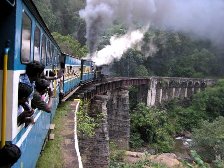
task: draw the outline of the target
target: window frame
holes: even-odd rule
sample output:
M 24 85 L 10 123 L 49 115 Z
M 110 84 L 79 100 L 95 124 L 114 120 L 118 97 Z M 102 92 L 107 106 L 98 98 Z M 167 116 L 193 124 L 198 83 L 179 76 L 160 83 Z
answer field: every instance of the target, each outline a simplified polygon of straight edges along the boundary
M 36 60 L 40 62 L 41 62 L 42 54 L 42 49 L 41 51 L 42 44 L 41 46 L 42 42 L 42 41 L 41 37 L 42 38 L 41 34 L 41 30 L 39 26 L 36 24 L 34 30 L 34 34 L 33 49 L 33 60 L 35 60 L 35 40 L 36 38 L 35 33 L 37 28 L 39 31 L 39 60 Z
M 21 39 L 20 37 L 21 42 L 20 47 L 20 60 L 21 64 L 27 64 L 31 62 L 31 58 L 32 52 L 31 54 L 32 49 L 31 51 L 32 45 L 31 47 L 32 35 L 32 27 L 33 23 L 32 18 L 29 14 L 28 11 L 27 12 L 24 8 L 22 11 L 22 16 L 21 25 L 22 23 L 21 30 Z M 24 15 L 27 16 L 27 17 L 30 21 L 30 29 L 29 33 L 30 31 L 29 46 L 29 53 L 28 62 L 23 61 L 22 57 L 23 41 L 23 37 L 24 23 L 23 18 L 24 20 Z

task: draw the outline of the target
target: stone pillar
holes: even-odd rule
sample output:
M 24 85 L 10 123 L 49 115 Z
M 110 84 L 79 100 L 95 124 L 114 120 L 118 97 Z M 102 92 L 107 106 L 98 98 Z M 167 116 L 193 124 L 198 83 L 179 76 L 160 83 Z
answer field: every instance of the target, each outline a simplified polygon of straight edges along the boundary
M 94 118 L 98 118 L 98 126 L 95 130 L 95 135 L 91 137 L 87 137 L 83 136 L 80 137 L 80 145 L 79 143 L 82 158 L 83 166 L 83 167 L 88 168 L 108 168 L 109 166 L 109 142 L 107 116 L 107 106 L 106 108 L 108 96 L 104 95 L 97 95 L 99 96 L 95 96 L 94 100 L 91 102 L 89 115 L 93 117 Z M 96 117 L 99 116 L 99 113 L 101 117 Z
M 168 99 L 168 86 L 166 85 L 162 90 L 162 103 L 166 102 Z
M 147 106 L 150 107 L 150 106 L 154 106 L 156 101 L 156 90 L 157 80 L 152 78 L 150 81 L 149 86 L 148 94 L 147 99 Z
M 180 85 L 181 88 L 180 93 L 180 98 L 183 99 L 186 97 L 187 97 L 187 82 L 186 81 L 182 81 Z
M 194 87 L 194 94 L 198 93 L 199 91 L 200 93 L 200 82 L 198 81 L 199 82 L 195 82 Z
M 107 109 L 108 107 L 108 118 L 109 130 L 109 134 L 110 140 L 116 144 L 120 149 L 128 150 L 129 148 L 130 128 L 130 123 L 129 104 L 129 92 L 126 88 L 122 88 L 118 90 L 113 90 L 110 94 L 110 99 L 108 102 Z
M 168 96 L 168 101 L 172 100 L 174 95 L 174 88 L 169 86 L 167 94 Z
M 188 81 L 187 93 L 187 97 L 190 98 L 193 96 L 194 92 L 194 86 L 192 81 L 190 81 L 189 83 Z
M 163 92 L 161 88 L 157 88 L 156 91 L 156 96 L 155 105 L 157 105 L 161 104 L 162 100 L 162 94 Z

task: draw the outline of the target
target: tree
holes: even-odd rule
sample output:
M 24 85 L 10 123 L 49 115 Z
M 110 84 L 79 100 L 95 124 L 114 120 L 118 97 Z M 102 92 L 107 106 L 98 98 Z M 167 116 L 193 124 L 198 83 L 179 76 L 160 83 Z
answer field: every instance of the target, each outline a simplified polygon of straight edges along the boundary
M 50 1 L 51 0 L 46 1 L 48 0 L 36 0 L 35 2 L 34 0 L 35 6 L 36 4 L 38 10 L 40 14 L 43 18 L 44 21 L 48 27 L 51 32 L 54 31 L 60 31 L 61 29 L 61 23 L 60 21 L 55 14 L 54 14 L 52 9 L 53 9 L 51 4 Z
M 193 130 L 193 139 L 194 145 L 193 143 L 193 148 L 196 149 L 200 156 L 202 156 L 203 159 L 209 161 L 215 160 L 219 160 L 224 159 L 224 117 L 218 117 L 217 119 L 212 122 L 204 121 L 202 123 L 200 128 L 196 129 Z
M 61 48 L 62 52 L 64 52 L 71 55 L 75 56 L 79 58 L 86 56 L 87 52 L 87 48 L 85 46 L 83 47 L 82 48 L 78 41 L 73 39 L 70 35 L 64 36 L 56 32 L 53 32 L 52 34 L 56 40 L 59 44 L 60 48 Z
M 146 143 L 155 148 L 160 152 L 169 152 L 172 150 L 174 141 L 173 140 L 172 135 L 174 130 L 172 126 L 172 123 L 169 122 L 166 111 L 162 110 L 159 110 L 155 108 L 150 108 L 141 103 L 137 105 L 137 106 L 131 113 L 131 134 L 138 135 Z M 132 140 L 130 141 L 134 143 L 134 139 L 130 139 Z M 139 138 L 136 140 L 140 141 Z
M 126 52 L 125 52 L 120 60 L 114 63 L 112 69 L 117 75 L 122 76 L 137 77 L 142 76 L 146 76 L 150 74 L 148 72 L 144 65 L 145 58 L 142 54 L 142 53 L 134 49 L 130 49 Z
M 149 75 L 148 71 L 144 65 L 139 65 L 138 68 L 135 69 L 135 76 L 139 77 L 144 76 L 149 76 Z

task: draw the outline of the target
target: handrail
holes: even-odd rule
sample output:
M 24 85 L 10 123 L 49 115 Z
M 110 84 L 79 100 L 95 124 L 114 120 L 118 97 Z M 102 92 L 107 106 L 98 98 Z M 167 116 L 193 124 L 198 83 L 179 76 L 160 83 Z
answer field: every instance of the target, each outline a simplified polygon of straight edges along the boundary
M 9 51 L 10 47 L 9 49 L 9 43 L 10 45 L 9 40 L 6 44 L 5 50 L 4 53 L 3 70 L 3 77 L 2 82 L 3 80 L 2 91 L 2 113 L 1 130 L 1 144 L 0 148 L 1 148 L 5 145 L 6 137 L 6 113 L 7 107 L 6 109 L 7 101 L 7 73 L 8 55 Z
M 57 80 L 56 78 L 53 82 L 54 91 L 53 94 L 54 92 L 54 97 L 56 97 L 57 93 L 57 89 L 56 91 L 57 87 Z M 56 77 L 57 77 L 57 70 L 55 68 L 54 72 Z
M 8 3 L 9 4 L 13 7 L 15 6 L 15 0 L 10 0 L 12 1 L 6 0 Z

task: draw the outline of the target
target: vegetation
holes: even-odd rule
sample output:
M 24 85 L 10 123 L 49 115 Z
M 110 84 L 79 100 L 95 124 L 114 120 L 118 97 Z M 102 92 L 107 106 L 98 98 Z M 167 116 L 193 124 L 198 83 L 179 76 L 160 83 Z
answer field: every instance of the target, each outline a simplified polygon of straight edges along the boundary
M 133 110 L 131 114 L 131 130 L 133 134 L 131 137 L 130 145 L 133 147 L 137 147 L 142 144 L 142 140 L 151 146 L 156 149 L 157 152 L 170 152 L 173 148 L 173 144 L 174 142 L 172 137 L 173 131 L 172 125 L 169 122 L 167 116 L 166 111 L 158 110 L 160 109 L 146 107 L 145 105 L 141 103 L 137 105 L 136 109 Z
M 151 28 L 145 35 L 143 40 L 141 44 L 135 48 L 129 50 L 123 54 L 122 58 L 118 61 L 114 62 L 112 70 L 116 76 L 141 76 L 154 75 L 158 76 L 193 77 L 200 77 L 219 76 L 223 76 L 223 68 L 220 63 L 223 58 L 222 56 L 223 50 L 215 47 L 208 41 L 193 40 L 182 33 L 168 32 Z
M 61 135 L 61 131 L 63 131 L 64 127 L 62 123 L 63 123 L 63 119 L 65 115 L 66 116 L 69 110 L 68 109 L 68 103 L 64 103 L 60 105 L 56 112 L 53 122 L 56 126 L 52 133 L 56 134 L 55 135 L 55 139 L 52 141 L 48 141 L 44 149 L 44 151 L 41 155 L 37 163 L 37 168 L 58 167 L 63 167 L 62 151 L 61 146 L 61 145 L 63 141 L 63 136 Z
M 80 108 L 78 112 L 77 113 L 77 127 L 78 133 L 82 133 L 82 134 L 87 136 L 90 137 L 94 135 L 95 133 L 95 129 L 98 125 L 98 118 L 94 118 L 90 116 L 89 116 L 88 112 L 89 104 L 88 102 L 82 102 L 81 100 Z
M 147 107 L 143 104 L 137 104 L 131 113 L 131 133 L 130 144 L 132 148 L 138 148 L 145 146 L 156 149 L 157 152 L 168 152 L 172 151 L 173 143 L 173 136 L 189 131 L 193 133 L 192 136 L 194 142 L 192 148 L 198 153 L 192 152 L 192 156 L 199 167 L 208 167 L 203 161 L 213 163 L 212 165 L 218 167 L 223 166 L 224 150 L 224 116 L 223 110 L 224 108 L 224 103 L 223 99 L 224 95 L 224 81 L 220 80 L 215 87 L 211 87 L 193 96 L 192 99 L 186 99 L 181 101 L 177 100 L 174 100 L 158 108 L 151 108 Z M 135 93 L 136 89 L 132 89 L 131 93 Z M 202 162 L 198 163 L 201 158 Z M 133 94 L 130 98 L 134 98 Z
M 58 42 L 60 47 L 62 51 L 66 53 L 77 57 L 77 58 L 81 58 L 87 55 L 87 49 L 84 45 L 83 48 L 80 43 L 76 40 L 73 39 L 71 35 L 64 36 L 56 32 L 53 32 L 52 34 L 57 42 Z
M 51 32 L 55 32 L 53 34 L 56 40 L 61 48 L 62 52 L 64 52 L 78 57 L 79 58 L 86 56 L 87 52 L 85 45 L 86 40 L 85 35 L 85 22 L 79 16 L 78 11 L 82 8 L 83 8 L 85 4 L 83 0 L 62 0 L 64 1 L 58 0 L 35 0 L 34 3 L 35 3 L 37 7 L 39 12 L 43 18 L 46 24 Z
M 224 158 L 224 117 L 217 117 L 213 122 L 203 121 L 200 127 L 201 128 L 194 129 L 193 132 L 194 149 L 196 149 L 201 157 L 204 159 L 202 160 L 211 161 L 209 162 L 216 160 L 223 160 Z

